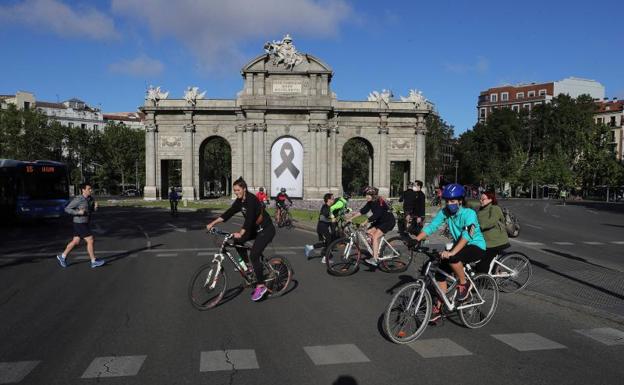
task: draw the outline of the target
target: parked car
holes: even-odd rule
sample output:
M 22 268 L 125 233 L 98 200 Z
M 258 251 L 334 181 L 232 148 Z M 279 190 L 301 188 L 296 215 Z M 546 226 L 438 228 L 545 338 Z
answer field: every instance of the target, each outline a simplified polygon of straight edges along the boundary
M 139 197 L 140 195 L 140 191 L 135 189 L 128 189 L 124 191 L 123 191 L 121 195 L 123 196 L 132 197 Z

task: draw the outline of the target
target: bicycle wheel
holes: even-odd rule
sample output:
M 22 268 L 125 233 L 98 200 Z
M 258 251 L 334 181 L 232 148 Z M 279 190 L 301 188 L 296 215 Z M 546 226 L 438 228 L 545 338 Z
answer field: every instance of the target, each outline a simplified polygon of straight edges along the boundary
M 188 293 L 191 304 L 196 308 L 200 310 L 205 310 L 210 309 L 216 306 L 222 298 L 227 288 L 227 276 L 224 271 L 223 266 L 219 267 L 218 263 L 210 263 L 200 267 L 193 276 L 189 284 Z
M 495 280 L 487 274 L 480 274 L 472 278 L 475 287 L 471 291 L 469 299 L 461 304 L 459 310 L 460 317 L 465 326 L 469 328 L 480 328 L 487 324 L 493 317 L 497 307 L 499 295 L 498 288 Z M 463 306 L 479 303 L 484 302 L 476 306 L 464 307 Z
M 293 225 L 291 215 L 289 211 L 286 211 L 283 221 L 283 226 L 289 229 L 293 229 Z
M 394 273 L 404 272 L 409 266 L 413 257 L 413 251 L 408 246 L 401 236 L 397 236 L 389 239 L 383 245 L 380 251 L 380 256 L 381 260 L 379 263 L 379 267 L 383 272 Z
M 358 269 L 361 256 L 361 251 L 356 242 L 351 242 L 350 238 L 341 238 L 334 241 L 327 247 L 326 260 L 326 264 L 328 273 L 338 276 L 346 276 L 354 274 Z
M 271 297 L 278 297 L 285 293 L 288 289 L 292 280 L 293 272 L 287 259 L 282 257 L 271 257 L 266 263 L 266 273 L 265 286 L 269 289 L 268 296 Z
M 511 274 L 506 277 L 497 277 L 496 280 L 501 291 L 508 293 L 514 293 L 519 291 L 526 287 L 532 275 L 532 268 L 528 257 L 520 252 L 511 252 L 500 257 L 499 261 L 503 266 L 496 264 L 494 265 L 495 275 L 504 274 Z
M 396 343 L 401 344 L 409 343 L 419 337 L 424 331 L 428 325 L 432 310 L 432 298 L 423 281 L 419 281 L 405 285 L 394 295 L 384 315 L 384 331 L 390 340 Z

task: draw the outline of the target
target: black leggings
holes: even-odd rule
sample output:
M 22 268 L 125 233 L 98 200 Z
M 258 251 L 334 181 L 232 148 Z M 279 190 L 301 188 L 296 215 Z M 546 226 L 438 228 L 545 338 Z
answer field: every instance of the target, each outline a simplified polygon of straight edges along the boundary
M 237 245 L 243 244 L 247 241 L 255 239 L 254 243 L 250 250 L 249 258 L 252 264 L 258 283 L 263 283 L 264 277 L 262 255 L 264 250 L 272 241 L 275 235 L 275 227 L 271 225 L 267 227 L 264 227 L 262 231 L 256 232 L 254 235 L 247 232 L 239 239 L 235 239 L 234 244 Z M 243 259 L 247 259 L 247 248 L 237 248 L 237 251 Z
M 456 255 L 451 257 L 447 259 L 441 259 L 439 266 L 441 269 L 449 274 L 453 274 L 453 271 L 450 265 L 458 262 L 462 262 L 464 264 L 476 261 L 485 258 L 485 251 L 477 246 L 471 245 L 467 245 L 459 251 Z M 446 279 L 444 275 L 436 271 L 436 279 L 438 282 L 442 282 Z
M 486 249 L 484 258 L 477 264 L 476 269 L 477 273 L 488 273 L 490 265 L 492 261 L 498 254 L 502 254 L 504 250 L 510 247 L 510 244 L 505 244 L 505 245 L 494 247 L 488 248 Z
M 334 238 L 334 231 L 335 225 L 331 223 L 323 222 L 319 221 L 317 225 L 317 231 L 319 242 L 315 243 L 314 246 L 315 249 L 326 248 L 329 244 Z

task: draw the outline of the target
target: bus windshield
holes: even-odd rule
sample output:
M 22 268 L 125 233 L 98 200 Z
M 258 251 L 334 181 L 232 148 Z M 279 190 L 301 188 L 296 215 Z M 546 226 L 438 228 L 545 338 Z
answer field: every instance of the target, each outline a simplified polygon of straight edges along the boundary
M 40 200 L 47 199 L 68 199 L 68 180 L 65 167 L 53 166 L 55 167 L 45 166 L 28 166 L 23 170 L 18 187 L 18 196 L 21 198 L 36 199 Z

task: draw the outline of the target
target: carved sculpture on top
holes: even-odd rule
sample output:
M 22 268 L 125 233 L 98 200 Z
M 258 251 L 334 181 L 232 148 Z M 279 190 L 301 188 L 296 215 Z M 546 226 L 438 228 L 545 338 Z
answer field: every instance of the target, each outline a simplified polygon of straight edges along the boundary
M 379 102 L 381 103 L 383 101 L 387 106 L 393 96 L 392 92 L 389 90 L 383 89 L 381 93 L 380 93 L 376 91 L 372 91 L 368 96 L 368 101 Z
M 189 105 L 196 106 L 197 100 L 203 99 L 206 93 L 206 91 L 199 93 L 199 88 L 197 87 L 191 87 L 189 86 L 185 92 L 184 97 L 184 98 Z
M 162 92 L 159 87 L 153 87 L 151 84 L 147 91 L 147 100 L 151 102 L 155 107 L 160 99 L 167 99 L 169 92 Z
M 303 62 L 303 57 L 296 49 L 292 42 L 292 38 L 287 33 L 281 41 L 266 42 L 264 46 L 265 52 L 269 54 L 272 59 L 272 64 L 276 66 L 283 64 L 287 70 L 292 70 L 297 65 Z
M 409 94 L 407 97 L 400 96 L 401 102 L 409 102 L 414 103 L 416 108 L 425 109 L 433 109 L 433 103 L 432 103 L 426 99 L 422 92 L 414 89 L 410 89 Z

